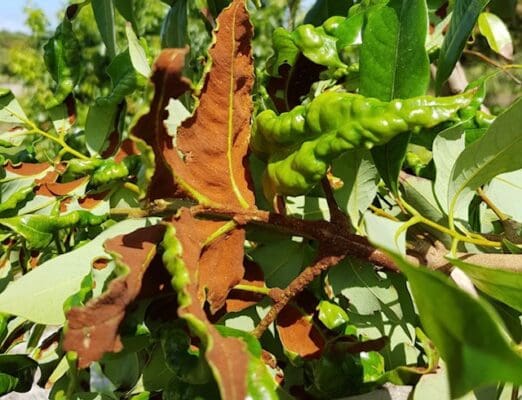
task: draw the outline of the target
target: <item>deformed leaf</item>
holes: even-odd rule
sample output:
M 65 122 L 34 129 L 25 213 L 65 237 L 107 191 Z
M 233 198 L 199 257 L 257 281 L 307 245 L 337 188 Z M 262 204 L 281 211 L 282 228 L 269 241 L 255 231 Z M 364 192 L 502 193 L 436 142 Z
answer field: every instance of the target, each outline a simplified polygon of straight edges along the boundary
M 49 260 L 12 283 L 0 294 L 0 312 L 23 317 L 30 321 L 42 324 L 53 325 L 61 325 L 65 321 L 63 305 L 66 300 L 80 289 L 81 283 L 85 276 L 90 273 L 93 262 L 101 257 L 109 257 L 104 251 L 102 245 L 106 239 L 122 234 L 127 233 L 151 223 L 157 222 L 159 219 L 137 219 L 123 221 L 106 230 L 90 242 L 82 247 Z M 31 296 L 26 295 L 31 292 Z M 21 297 L 25 301 L 20 301 Z
M 506 333 L 501 320 L 489 303 L 473 296 L 457 287 L 451 280 L 440 273 L 432 271 L 424 267 L 414 267 L 401 257 L 392 255 L 393 259 L 406 275 L 414 297 L 424 329 L 439 351 L 447 366 L 452 397 L 459 397 L 478 386 L 498 382 L 522 383 L 522 356 Z
M 106 218 L 106 216 L 98 216 L 85 211 L 74 211 L 65 215 L 56 216 L 36 215 L 26 215 L 0 219 L 0 224 L 12 230 L 23 237 L 27 242 L 28 249 L 44 249 L 53 239 L 53 235 L 61 229 L 63 229 L 74 226 L 83 227 L 93 226 L 101 224 Z
M 75 307 L 67 312 L 67 328 L 63 343 L 64 350 L 78 352 L 79 368 L 87 367 L 91 362 L 99 360 L 105 352 L 117 352 L 121 350 L 122 346 L 118 333 L 118 328 L 124 317 L 126 308 L 138 295 L 142 288 L 144 275 L 156 255 L 157 245 L 161 240 L 165 229 L 161 224 L 150 227 L 142 228 L 130 233 L 114 237 L 106 241 L 104 245 L 106 251 L 114 255 L 118 266 L 127 270 L 126 274 L 112 281 L 105 292 L 99 297 L 89 301 L 85 307 Z
M 204 220 L 197 220 L 191 216 L 190 211 L 183 208 L 180 213 L 167 227 L 163 245 L 165 249 L 163 260 L 173 277 L 172 284 L 178 295 L 178 315 L 186 320 L 193 334 L 197 335 L 201 341 L 205 356 L 219 387 L 222 398 L 234 400 L 247 398 L 249 394 L 260 387 L 251 387 L 251 381 L 247 386 L 251 355 L 248 350 L 245 342 L 241 339 L 230 337 L 223 337 L 208 320 L 203 309 L 203 301 L 198 283 L 199 265 L 204 245 L 210 236 L 220 229 L 220 222 Z M 258 382 L 269 394 L 271 389 Z
M 205 205 L 248 208 L 253 206 L 254 200 L 245 166 L 248 147 L 252 109 L 251 91 L 253 84 L 253 67 L 251 49 L 252 28 L 244 2 L 235 1 L 218 16 L 218 29 L 215 33 L 215 43 L 209 51 L 212 66 L 205 79 L 198 105 L 192 117 L 184 121 L 173 139 L 168 135 L 163 122 L 167 117 L 165 109 L 171 98 L 177 98 L 189 88 L 188 81 L 180 76 L 187 50 L 172 49 L 163 51 L 156 62 L 152 80 L 156 89 L 150 113 L 141 118 L 133 133 L 143 139 L 154 148 L 157 168 L 151 187 L 155 187 L 155 182 L 168 189 L 169 175 L 174 175 L 175 184 L 168 194 L 174 198 L 183 193 Z M 153 191 L 151 198 L 167 197 Z
M 44 47 L 44 59 L 47 67 L 57 86 L 54 93 L 55 99 L 48 107 L 53 107 L 63 102 L 66 98 L 72 92 L 80 77 L 81 65 L 78 61 L 80 52 L 80 45 L 73 31 L 72 24 L 68 18 L 64 18 L 63 22 L 58 26 L 53 37 L 51 37 Z

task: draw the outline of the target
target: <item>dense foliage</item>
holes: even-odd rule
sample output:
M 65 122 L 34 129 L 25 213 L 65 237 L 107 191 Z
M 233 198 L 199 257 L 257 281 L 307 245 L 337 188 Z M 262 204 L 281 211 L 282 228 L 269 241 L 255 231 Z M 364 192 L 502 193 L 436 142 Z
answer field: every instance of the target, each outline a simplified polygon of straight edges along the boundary
M 3 72 L 13 75 L 28 88 L 20 101 L 7 89 L 0 90 L 0 394 L 27 392 L 52 399 L 332 399 L 361 394 L 377 399 L 384 389 L 391 399 L 516 399 L 522 380 L 522 186 L 522 106 L 514 50 L 517 44 L 515 2 L 504 0 L 364 0 L 360 2 L 319 0 L 308 7 L 297 0 L 250 3 L 243 0 L 87 0 L 69 5 L 53 33 L 41 11 L 28 9 L 29 38 L 16 37 Z M 508 108 L 486 93 L 509 78 Z M 469 62 L 477 58 L 490 69 Z

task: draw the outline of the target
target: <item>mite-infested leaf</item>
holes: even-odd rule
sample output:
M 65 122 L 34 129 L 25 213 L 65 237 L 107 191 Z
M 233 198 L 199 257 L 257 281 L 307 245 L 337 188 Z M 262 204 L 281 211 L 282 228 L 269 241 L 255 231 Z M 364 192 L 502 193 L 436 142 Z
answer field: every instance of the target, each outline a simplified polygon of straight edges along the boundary
M 199 99 L 199 103 L 192 117 L 184 121 L 178 129 L 174 138 L 169 136 L 163 122 L 168 116 L 165 109 L 171 98 L 177 98 L 189 88 L 189 83 L 181 74 L 187 50 L 164 50 L 156 62 L 152 80 L 156 89 L 150 112 L 139 121 L 134 130 L 134 135 L 141 138 L 154 148 L 156 156 L 156 170 L 149 192 L 151 198 L 179 196 L 182 192 L 202 204 L 213 206 L 219 205 L 229 207 L 237 206 L 251 208 L 254 201 L 245 167 L 250 129 L 250 121 L 252 110 L 251 92 L 253 84 L 253 69 L 250 40 L 253 35 L 247 12 L 242 2 L 236 1 L 218 17 L 218 29 L 215 33 L 215 43 L 209 51 L 212 66 L 206 77 Z M 165 182 L 172 182 L 172 174 L 176 185 L 168 186 Z M 159 194 L 160 186 L 165 189 Z M 160 179 L 162 183 L 156 186 Z
M 106 251 L 115 256 L 117 266 L 125 270 L 125 274 L 110 283 L 107 290 L 99 297 L 92 300 L 84 307 L 73 308 L 67 312 L 67 328 L 63 343 L 64 349 L 78 353 L 80 368 L 86 367 L 93 361 L 99 360 L 104 353 L 121 351 L 122 345 L 118 333 L 118 328 L 124 317 L 126 308 L 139 294 L 144 284 L 143 279 L 156 254 L 157 246 L 163 236 L 164 228 L 161 224 L 151 227 L 143 228 L 128 234 L 117 236 L 106 241 L 104 245 Z
M 259 391 L 265 391 L 267 398 L 275 398 L 274 388 L 267 385 L 266 380 L 257 380 L 253 383 L 250 378 L 251 360 L 252 354 L 248 351 L 247 344 L 241 339 L 230 337 L 223 337 L 217 329 L 209 322 L 203 309 L 203 301 L 201 289 L 198 284 L 199 264 L 203 256 L 202 250 L 206 241 L 220 229 L 220 222 L 193 219 L 188 209 L 182 209 L 180 214 L 168 225 L 163 244 L 165 250 L 163 258 L 166 265 L 173 277 L 172 282 L 174 288 L 178 294 L 178 315 L 186 320 L 193 334 L 199 337 L 204 350 L 204 354 L 219 388 L 222 398 L 231 399 L 242 399 Z
M 136 219 L 121 222 L 106 230 L 86 245 L 65 254 L 53 258 L 9 285 L 0 295 L 0 312 L 20 316 L 37 323 L 55 325 L 63 324 L 65 320 L 63 306 L 66 300 L 80 289 L 82 280 L 91 272 L 92 265 L 98 258 L 108 258 L 109 256 L 103 249 L 102 244 L 109 238 L 130 232 L 147 224 L 157 222 L 157 219 Z M 31 292 L 31 296 L 25 295 Z M 24 297 L 24 301 L 19 300 Z

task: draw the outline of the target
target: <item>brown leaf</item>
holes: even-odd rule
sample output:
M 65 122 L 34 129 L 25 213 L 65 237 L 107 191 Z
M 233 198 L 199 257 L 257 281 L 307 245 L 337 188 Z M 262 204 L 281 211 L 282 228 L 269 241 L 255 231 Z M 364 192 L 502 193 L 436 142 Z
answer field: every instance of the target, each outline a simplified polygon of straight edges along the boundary
M 118 329 L 125 315 L 126 308 L 138 297 L 142 288 L 144 275 L 156 254 L 157 246 L 163 237 L 164 227 L 160 225 L 139 229 L 129 234 L 121 235 L 106 241 L 104 245 L 107 251 L 114 255 L 117 264 L 124 266 L 129 269 L 129 273 L 112 281 L 105 292 L 100 297 L 90 300 L 85 307 L 76 307 L 67 312 L 67 328 L 62 347 L 67 351 L 75 351 L 79 355 L 79 368 L 85 368 L 92 362 L 100 359 L 107 352 L 117 352 L 123 348 L 118 333 Z
M 193 331 L 206 345 L 205 356 L 219 385 L 222 399 L 247 399 L 247 378 L 249 355 L 244 342 L 239 339 L 230 337 L 224 338 L 208 320 L 202 307 L 200 287 L 198 283 L 198 275 L 200 275 L 200 263 L 205 242 L 216 230 L 220 229 L 220 225 L 213 221 L 195 219 L 187 209 L 183 209 L 177 218 L 172 221 L 176 231 L 176 237 L 181 245 L 183 264 L 189 276 L 188 282 L 182 289 L 183 293 L 178 295 L 185 301 L 180 301 L 178 312 L 179 316 L 189 319 L 189 326 L 195 317 L 198 321 L 198 328 Z M 200 323 L 204 326 L 200 330 Z
M 260 302 L 265 297 L 263 295 L 240 290 L 232 290 L 229 295 L 226 301 L 226 312 L 239 312 Z M 245 264 L 245 273 L 243 278 L 239 283 L 241 284 L 259 287 L 265 287 L 265 283 L 263 271 L 260 266 L 253 262 L 246 259 Z
M 5 170 L 21 176 L 30 176 L 37 175 L 43 172 L 52 166 L 48 163 L 36 163 L 38 164 L 26 163 L 13 164 L 9 160 L 5 167 Z
M 162 51 L 155 63 L 151 80 L 156 90 L 150 106 L 149 112 L 141 117 L 132 131 L 134 136 L 144 141 L 153 148 L 156 160 L 155 171 L 148 189 L 148 200 L 176 197 L 174 178 L 171 169 L 162 158 L 162 144 L 164 140 L 172 140 L 163 122 L 169 116 L 166 108 L 171 98 L 177 98 L 190 89 L 190 81 L 182 76 L 186 56 L 188 49 L 167 49 Z
M 325 340 L 320 331 L 314 326 L 310 315 L 306 315 L 298 308 L 288 304 L 279 314 L 276 322 L 276 326 L 281 342 L 286 350 L 297 354 L 303 358 L 319 358 L 325 345 Z
M 71 192 L 87 182 L 89 179 L 89 177 L 83 177 L 70 182 L 65 183 L 47 182 L 38 182 L 39 186 L 35 193 L 39 195 L 48 196 L 46 197 L 64 196 L 70 194 Z M 51 173 L 55 173 L 54 171 Z
M 254 206 L 254 198 L 246 165 L 252 112 L 251 90 L 254 82 L 251 50 L 252 27 L 244 1 L 236 0 L 219 15 L 217 22 L 219 28 L 215 35 L 215 43 L 209 51 L 212 67 L 207 75 L 199 100 L 199 104 L 192 117 L 183 122 L 177 132 L 174 140 L 168 134 L 163 122 L 167 117 L 165 109 L 170 98 L 180 96 L 188 87 L 187 81 L 181 76 L 186 50 L 174 49 L 164 51 L 157 60 L 153 77 L 156 90 L 150 113 L 141 119 L 133 134 L 143 139 L 155 149 L 157 168 L 150 195 L 154 198 L 160 197 L 159 188 L 162 197 L 175 197 L 183 193 L 205 205 L 250 208 Z M 176 185 L 170 196 L 165 196 L 165 191 L 153 184 L 169 173 L 174 175 Z
M 235 230 L 219 238 L 204 250 L 201 256 L 199 270 L 199 280 L 198 282 L 200 291 L 207 291 L 206 299 L 210 305 L 210 310 L 213 314 L 224 305 L 229 292 L 232 288 L 239 283 L 244 275 L 243 256 L 243 249 L 245 237 L 245 232 L 241 229 L 235 229 Z

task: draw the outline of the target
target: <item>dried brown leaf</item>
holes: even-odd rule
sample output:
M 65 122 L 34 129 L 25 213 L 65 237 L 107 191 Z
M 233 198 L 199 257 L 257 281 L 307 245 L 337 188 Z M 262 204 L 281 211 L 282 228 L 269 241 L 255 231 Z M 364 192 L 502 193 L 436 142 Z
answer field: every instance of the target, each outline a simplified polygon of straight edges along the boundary
M 140 229 L 129 234 L 121 235 L 106 241 L 104 245 L 107 251 L 114 255 L 117 264 L 128 268 L 128 273 L 112 281 L 105 292 L 100 297 L 90 300 L 85 307 L 72 308 L 67 314 L 67 330 L 64 337 L 63 348 L 67 351 L 74 351 L 78 353 L 80 368 L 85 368 L 92 362 L 100 359 L 107 352 L 117 352 L 123 348 L 118 333 L 118 329 L 125 315 L 126 308 L 138 297 L 142 288 L 144 276 L 156 254 L 157 245 L 163 237 L 164 227 L 157 225 Z
M 206 77 L 194 115 L 182 123 L 174 138 L 169 136 L 163 122 L 167 117 L 165 109 L 170 99 L 178 97 L 188 89 L 188 82 L 181 76 L 186 50 L 172 49 L 163 51 L 155 65 L 153 80 L 156 90 L 150 113 L 141 119 L 134 131 L 135 135 L 145 140 L 155 150 L 157 167 L 149 195 L 153 198 L 163 197 L 175 197 L 183 193 L 205 205 L 250 208 L 254 206 L 254 197 L 251 189 L 246 161 L 250 132 L 250 122 L 253 108 L 251 94 L 254 80 L 251 41 L 253 31 L 244 1 L 234 1 L 217 19 L 218 28 L 215 34 L 215 43 L 209 51 L 212 67 Z M 170 175 L 174 174 L 175 186 L 169 196 L 162 189 L 153 184 Z
M 181 245 L 182 251 L 183 263 L 189 276 L 189 282 L 184 286 L 182 299 L 188 298 L 186 302 L 181 302 L 178 311 L 179 316 L 191 320 L 195 317 L 198 321 L 198 327 L 195 331 L 205 345 L 205 356 L 219 385 L 222 399 L 247 399 L 247 379 L 249 356 L 245 343 L 239 339 L 230 337 L 224 338 L 209 321 L 202 307 L 200 287 L 197 280 L 200 274 L 201 262 L 204 245 L 209 237 L 219 229 L 220 225 L 213 221 L 195 219 L 187 209 L 183 209 L 180 214 L 172 222 L 176 230 L 176 237 Z M 204 329 L 199 329 L 200 323 L 204 324 Z
M 313 323 L 310 315 L 306 315 L 298 308 L 292 305 L 287 305 L 279 314 L 276 322 L 276 326 L 281 342 L 286 350 L 299 355 L 303 358 L 316 358 L 320 356 L 325 345 L 325 340 L 321 333 Z

